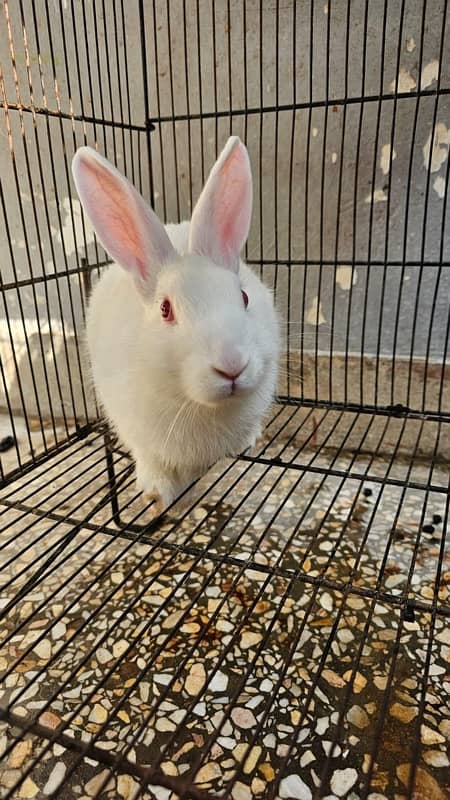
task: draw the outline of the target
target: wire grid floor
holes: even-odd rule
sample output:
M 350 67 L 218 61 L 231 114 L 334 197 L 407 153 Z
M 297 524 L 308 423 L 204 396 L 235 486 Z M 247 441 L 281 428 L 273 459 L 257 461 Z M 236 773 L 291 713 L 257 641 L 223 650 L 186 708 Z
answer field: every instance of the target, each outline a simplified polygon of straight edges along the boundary
M 450 736 L 448 695 L 450 565 L 444 542 L 449 510 L 449 474 L 438 450 L 447 426 L 432 420 L 396 419 L 363 413 L 282 405 L 275 409 L 262 442 L 253 452 L 213 467 L 182 506 L 155 522 L 134 489 L 133 467 L 126 453 L 108 443 L 101 428 L 62 447 L 4 489 L 1 500 L 0 545 L 2 553 L 1 615 L 0 783 L 2 797 L 113 798 L 225 797 L 246 798 L 379 797 L 414 796 L 445 798 L 448 785 L 446 741 Z M 420 445 L 423 437 L 434 442 L 434 458 L 422 459 Z M 408 458 L 401 457 L 402 440 L 417 441 Z M 379 443 L 364 451 L 369 435 Z

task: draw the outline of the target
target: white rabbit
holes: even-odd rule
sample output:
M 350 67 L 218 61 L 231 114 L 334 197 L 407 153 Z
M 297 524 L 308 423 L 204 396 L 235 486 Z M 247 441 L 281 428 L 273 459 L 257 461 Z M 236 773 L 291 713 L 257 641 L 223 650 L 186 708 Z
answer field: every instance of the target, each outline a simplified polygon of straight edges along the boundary
M 254 443 L 261 431 L 262 420 L 273 400 L 277 378 L 280 331 L 271 293 L 239 257 L 248 235 L 252 205 L 252 180 L 247 150 L 237 137 L 230 137 L 208 179 L 189 222 L 164 226 L 133 186 L 105 159 L 88 146 L 77 150 L 72 167 L 78 195 L 99 239 L 115 263 L 106 270 L 93 291 L 87 315 L 87 338 L 95 389 L 107 417 L 136 462 L 137 489 L 158 500 L 158 512 L 167 507 L 197 478 L 221 457 L 237 454 Z

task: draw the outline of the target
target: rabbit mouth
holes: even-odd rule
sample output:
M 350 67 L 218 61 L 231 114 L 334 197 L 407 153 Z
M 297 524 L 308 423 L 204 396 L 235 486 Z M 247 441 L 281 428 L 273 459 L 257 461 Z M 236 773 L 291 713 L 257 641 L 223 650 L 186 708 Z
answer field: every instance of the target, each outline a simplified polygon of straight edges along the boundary
M 217 408 L 222 405 L 233 404 L 247 397 L 258 389 L 260 375 L 255 373 L 255 369 L 245 364 L 243 369 L 237 374 L 226 373 L 218 368 L 209 368 L 193 375 L 191 371 L 186 374 L 183 382 L 184 396 L 189 398 L 197 404 Z
M 216 394 L 217 398 L 217 404 L 224 402 L 232 402 L 241 398 L 251 393 L 255 387 L 253 386 L 238 380 L 234 381 L 230 381 L 218 390 Z
M 204 391 L 195 391 L 192 395 L 193 400 L 200 405 L 212 408 L 219 408 L 230 404 L 237 403 L 254 391 L 254 387 L 243 383 L 230 381 L 229 384 L 225 384 L 221 386 L 210 387 Z

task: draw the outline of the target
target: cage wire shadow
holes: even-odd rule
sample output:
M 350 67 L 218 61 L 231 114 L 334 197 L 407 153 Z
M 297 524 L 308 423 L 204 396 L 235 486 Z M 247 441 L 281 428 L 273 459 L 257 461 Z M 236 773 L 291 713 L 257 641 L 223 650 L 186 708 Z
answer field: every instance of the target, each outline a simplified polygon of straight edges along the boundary
M 0 666 L 0 784 L 2 797 L 205 798 L 445 797 L 448 790 L 450 568 L 446 546 L 449 512 L 450 389 L 448 359 L 450 320 L 448 177 L 450 65 L 447 1 L 340 3 L 145 0 L 52 4 L 3 1 L 1 13 L 2 202 L 1 325 Z M 78 145 L 94 144 L 126 173 L 165 221 L 188 217 L 209 169 L 230 132 L 247 142 L 255 180 L 255 210 L 245 258 L 273 289 L 282 319 L 284 351 L 279 394 L 261 441 L 252 450 L 214 466 L 194 487 L 194 496 L 156 520 L 134 488 L 134 464 L 102 420 L 90 385 L 83 340 L 84 309 L 91 288 L 109 261 L 85 223 L 70 177 L 70 161 Z

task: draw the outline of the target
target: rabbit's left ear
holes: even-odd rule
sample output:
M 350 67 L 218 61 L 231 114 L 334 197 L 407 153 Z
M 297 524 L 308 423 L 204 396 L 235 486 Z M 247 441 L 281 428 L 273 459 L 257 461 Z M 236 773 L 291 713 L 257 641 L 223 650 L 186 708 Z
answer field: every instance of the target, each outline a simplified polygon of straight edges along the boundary
M 212 170 L 193 212 L 190 228 L 189 245 L 189 252 L 208 257 L 219 266 L 238 272 L 240 253 L 247 239 L 250 225 L 252 208 L 252 181 L 249 157 L 246 149 L 238 137 L 230 137 Z

